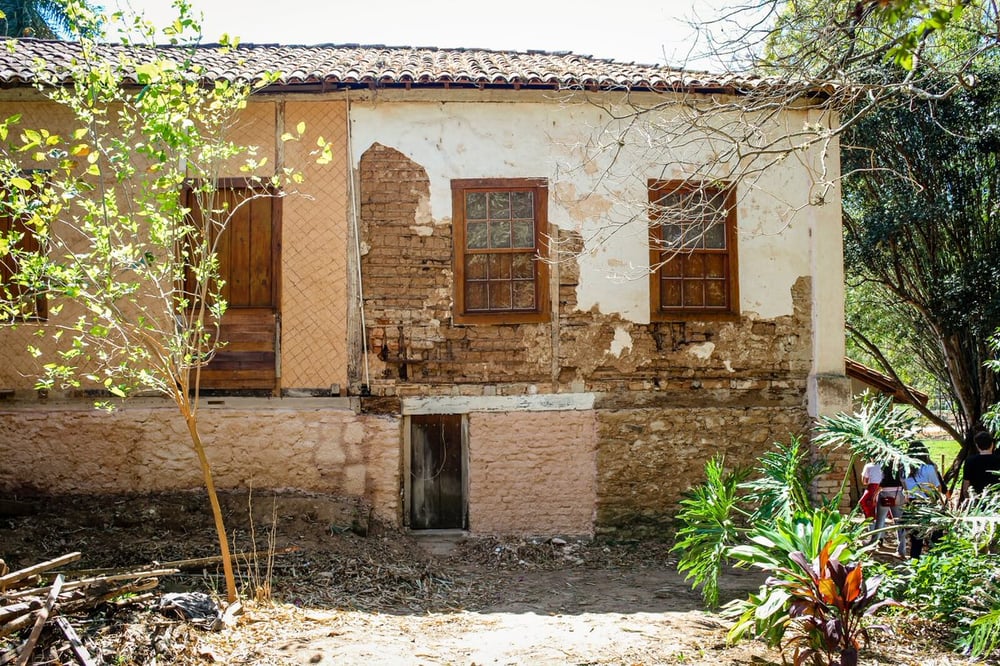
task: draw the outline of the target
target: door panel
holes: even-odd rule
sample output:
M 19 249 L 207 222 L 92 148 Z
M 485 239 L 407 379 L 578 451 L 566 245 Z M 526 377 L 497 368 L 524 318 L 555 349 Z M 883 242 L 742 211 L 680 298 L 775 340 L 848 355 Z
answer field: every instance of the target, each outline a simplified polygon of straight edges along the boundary
M 415 415 L 410 417 L 410 498 L 409 516 L 411 529 L 464 529 L 466 525 L 465 473 L 462 419 L 462 415 Z
M 279 277 L 280 257 L 280 217 L 279 198 L 264 197 L 248 200 L 252 192 L 245 184 L 233 184 L 220 182 L 215 208 L 233 212 L 227 225 L 216 243 L 223 297 L 227 302 L 227 310 L 220 323 L 220 339 L 226 342 L 202 371 L 201 386 L 207 389 L 223 389 L 278 390 L 278 346 L 280 342 Z M 188 191 L 187 205 L 197 214 L 197 205 L 193 193 Z

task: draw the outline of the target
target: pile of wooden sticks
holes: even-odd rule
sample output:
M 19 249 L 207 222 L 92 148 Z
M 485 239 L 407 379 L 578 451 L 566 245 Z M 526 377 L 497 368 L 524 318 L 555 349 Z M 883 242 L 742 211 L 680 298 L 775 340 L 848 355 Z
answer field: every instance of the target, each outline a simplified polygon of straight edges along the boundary
M 85 612 L 105 603 L 125 604 L 144 603 L 152 598 L 150 591 L 158 585 L 160 576 L 176 573 L 179 569 L 144 567 L 129 571 L 123 570 L 78 571 L 72 574 L 56 573 L 59 569 L 79 559 L 82 554 L 75 552 L 9 573 L 4 562 L 0 559 L 0 665 L 28 665 L 46 627 L 59 634 L 76 661 L 83 666 L 96 666 L 97 662 L 89 653 L 70 622 L 70 615 Z

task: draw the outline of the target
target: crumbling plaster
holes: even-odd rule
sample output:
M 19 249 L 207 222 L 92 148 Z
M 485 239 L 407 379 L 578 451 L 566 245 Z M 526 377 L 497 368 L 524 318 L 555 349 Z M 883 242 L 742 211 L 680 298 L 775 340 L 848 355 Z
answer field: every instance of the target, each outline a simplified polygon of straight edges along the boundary
M 440 228 L 451 220 L 451 179 L 547 177 L 550 191 L 548 214 L 554 237 L 580 239 L 569 261 L 562 255 L 554 281 L 563 317 L 567 308 L 608 325 L 572 334 L 622 364 L 642 366 L 646 351 L 638 341 L 636 328 L 649 326 L 647 179 L 690 177 L 680 166 L 664 166 L 664 154 L 649 151 L 649 143 L 626 143 L 615 160 L 592 150 L 609 127 L 609 117 L 597 106 L 568 95 L 519 102 L 515 109 L 507 100 L 437 101 L 427 96 L 413 102 L 389 95 L 351 104 L 352 156 L 357 169 L 362 155 L 376 144 L 393 148 L 421 169 L 427 198 L 420 201 L 419 225 Z M 811 313 L 810 340 L 803 340 L 812 356 L 810 394 L 813 414 L 841 408 L 840 394 L 829 386 L 843 371 L 843 286 L 839 244 L 840 214 L 836 186 L 825 195 L 826 205 L 806 205 L 818 195 L 824 173 L 837 173 L 835 152 L 807 151 L 738 183 L 738 238 L 741 323 L 714 325 L 703 340 L 687 340 L 686 356 L 695 366 L 706 364 L 732 372 L 741 365 L 739 340 L 723 346 L 718 338 L 741 336 L 753 321 L 772 321 L 797 315 L 793 295 L 804 277 L 810 289 L 805 306 Z M 686 136 L 683 145 L 667 145 L 670 165 L 711 163 L 713 146 Z M 567 358 L 572 341 L 560 329 L 554 353 L 563 355 L 554 371 L 568 378 L 567 366 L 593 370 L 603 362 L 598 359 Z M 794 110 L 762 129 L 777 134 L 790 127 L 820 120 L 806 111 Z M 724 176 L 725 163 L 707 168 L 709 176 Z M 479 381 L 493 379 L 485 372 Z

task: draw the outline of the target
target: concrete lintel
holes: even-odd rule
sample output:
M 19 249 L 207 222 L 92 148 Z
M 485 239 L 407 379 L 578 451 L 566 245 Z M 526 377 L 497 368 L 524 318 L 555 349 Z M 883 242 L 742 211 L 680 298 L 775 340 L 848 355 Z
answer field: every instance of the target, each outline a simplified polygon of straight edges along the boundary
M 545 394 L 510 396 L 456 396 L 410 397 L 402 399 L 402 411 L 404 415 L 431 414 L 463 414 L 475 412 L 557 411 L 580 410 L 589 410 L 594 408 L 595 395 L 590 393 Z

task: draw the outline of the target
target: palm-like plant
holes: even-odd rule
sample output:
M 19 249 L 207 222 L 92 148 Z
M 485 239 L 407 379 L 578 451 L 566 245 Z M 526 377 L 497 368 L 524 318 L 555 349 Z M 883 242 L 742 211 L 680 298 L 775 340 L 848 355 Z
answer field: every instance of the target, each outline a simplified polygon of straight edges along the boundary
M 3 19 L 0 23 L 0 33 L 7 37 L 34 37 L 48 39 L 59 39 L 68 37 L 71 33 L 72 22 L 64 2 L 57 0 L 0 0 L 0 11 L 3 15 Z
M 786 524 L 791 532 L 801 531 L 797 526 L 800 516 L 811 512 L 817 504 L 826 513 L 835 513 L 838 501 L 821 502 L 810 496 L 809 489 L 817 476 L 827 469 L 824 462 L 811 460 L 809 451 L 796 437 L 787 445 L 776 443 L 774 449 L 761 457 L 753 470 L 754 480 L 746 481 L 752 471 L 746 469 L 726 470 L 724 457 L 714 457 L 705 464 L 705 483 L 691 489 L 682 501 L 677 519 L 680 526 L 673 550 L 680 553 L 678 568 L 696 586 L 702 586 L 702 593 L 707 606 L 718 606 L 718 579 L 725 563 L 739 560 L 732 552 L 777 524 Z M 787 550 L 819 551 L 800 544 Z
M 903 470 L 904 474 L 908 474 L 922 464 L 920 460 L 908 454 L 908 444 L 915 436 L 919 428 L 919 415 L 909 410 L 895 408 L 891 396 L 875 397 L 866 392 L 858 410 L 852 414 L 843 413 L 821 418 L 816 425 L 816 434 L 812 441 L 819 447 L 835 449 L 847 445 L 851 453 L 851 462 L 860 459 L 874 461 Z
M 766 524 L 777 518 L 789 519 L 796 510 L 824 503 L 811 495 L 811 488 L 818 477 L 830 469 L 825 461 L 813 458 L 809 447 L 803 445 L 800 438 L 794 436 L 788 445 L 776 443 L 775 450 L 766 452 L 758 458 L 758 464 L 753 470 L 760 476 L 741 485 L 747 492 L 744 500 L 756 507 L 751 520 Z M 832 498 L 825 503 L 829 506 L 837 506 L 840 498 Z
M 750 471 L 746 469 L 726 470 L 723 456 L 715 456 L 705 464 L 705 483 L 695 487 L 681 502 L 681 510 L 678 517 L 682 525 L 677 534 L 677 539 L 673 549 L 682 553 L 678 566 L 679 571 L 686 574 L 686 580 L 693 580 L 695 585 L 702 585 L 703 600 L 711 607 L 717 606 L 719 601 L 718 580 L 727 558 L 727 551 L 741 540 L 741 531 L 738 522 L 748 516 L 739 506 L 739 490 Z

